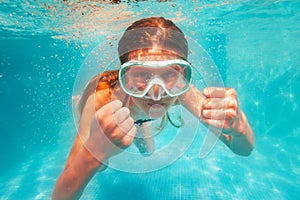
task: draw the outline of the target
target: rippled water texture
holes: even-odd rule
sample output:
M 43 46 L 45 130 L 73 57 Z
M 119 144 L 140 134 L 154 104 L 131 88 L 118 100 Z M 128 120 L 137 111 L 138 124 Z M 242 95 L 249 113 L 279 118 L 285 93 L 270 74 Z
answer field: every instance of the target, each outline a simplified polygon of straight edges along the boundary
M 111 169 L 95 176 L 85 190 L 82 199 L 169 199 L 297 199 L 300 195 L 300 135 L 300 113 L 299 109 L 300 89 L 300 29 L 300 0 L 254 1 L 247 0 L 207 1 L 87 1 L 16 1 L 0 0 L 0 133 L 2 137 L 0 141 L 0 199 L 49 199 L 57 178 L 62 171 L 76 133 L 72 112 L 72 96 L 77 74 L 85 60 L 92 50 L 100 44 L 116 49 L 114 35 L 120 35 L 131 22 L 144 17 L 153 16 L 162 16 L 173 20 L 187 36 L 198 42 L 210 55 L 218 67 L 222 79 L 226 87 L 232 87 L 237 90 L 241 108 L 246 114 L 255 134 L 256 140 L 255 151 L 248 157 L 238 157 L 219 141 L 211 153 L 204 159 L 199 159 L 199 149 L 204 137 L 205 127 L 200 127 L 199 132 L 188 151 L 172 165 L 154 172 L 143 174 L 124 173 Z M 173 128 L 167 125 L 166 133 L 172 134 Z M 104 65 L 99 67 L 99 73 L 108 66 Z M 107 51 L 102 54 L 108 59 L 110 55 Z

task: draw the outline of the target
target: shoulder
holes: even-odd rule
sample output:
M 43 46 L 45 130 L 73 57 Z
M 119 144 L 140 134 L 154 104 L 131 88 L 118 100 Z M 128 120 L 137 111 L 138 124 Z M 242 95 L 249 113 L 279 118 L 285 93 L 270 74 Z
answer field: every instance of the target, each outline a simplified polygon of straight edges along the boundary
M 114 88 L 118 81 L 118 76 L 119 70 L 113 70 L 111 71 L 106 71 L 100 74 L 96 77 L 97 85 L 96 91 L 100 91 L 101 90 L 110 88 Z
M 79 105 L 79 112 L 81 113 L 83 108 L 85 105 L 88 99 L 91 95 L 96 95 L 94 96 L 95 100 L 95 108 L 96 110 L 108 103 L 112 100 L 112 93 L 118 82 L 118 74 L 119 70 L 114 70 L 110 71 L 106 71 L 100 74 L 99 74 L 91 79 L 85 88 L 84 92 L 80 100 Z

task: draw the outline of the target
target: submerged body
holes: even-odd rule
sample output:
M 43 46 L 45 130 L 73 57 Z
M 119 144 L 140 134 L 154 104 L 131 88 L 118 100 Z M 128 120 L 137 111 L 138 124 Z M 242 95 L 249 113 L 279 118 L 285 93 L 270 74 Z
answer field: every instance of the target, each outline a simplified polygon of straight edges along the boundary
M 252 130 L 247 121 L 246 117 L 239 107 L 236 91 L 230 88 L 205 88 L 202 92 L 189 83 L 189 87 L 174 87 L 176 81 L 169 85 L 163 78 L 155 75 L 156 79 L 153 78 L 154 82 L 146 81 L 146 85 L 141 86 L 134 82 L 126 81 L 125 86 L 120 87 L 119 83 L 123 77 L 119 75 L 119 70 L 105 72 L 92 79 L 85 90 L 80 103 L 80 120 L 78 133 L 72 148 L 65 168 L 62 174 L 57 181 L 53 195 L 53 199 L 70 199 L 79 198 L 86 185 L 97 171 L 105 169 L 105 163 L 113 156 L 121 152 L 134 142 L 141 153 L 151 154 L 155 149 L 151 139 L 147 123 L 136 125 L 135 122 L 146 119 L 152 119 L 164 117 L 171 106 L 181 104 L 195 116 L 204 123 L 212 127 L 219 136 L 220 140 L 224 142 L 234 153 L 245 156 L 250 154 L 254 145 L 254 138 Z M 184 55 L 188 51 L 180 45 L 178 52 L 167 51 L 156 48 L 158 47 L 136 49 L 129 52 L 124 56 L 120 55 L 121 64 L 131 61 L 150 62 L 170 61 L 179 59 L 187 60 L 187 56 L 182 56 L 182 51 Z M 174 24 L 169 21 L 162 18 L 150 18 L 138 21 L 133 25 L 138 26 L 145 26 L 152 25 L 160 27 L 164 26 L 162 31 L 170 27 L 176 28 Z M 188 73 L 180 71 L 180 67 L 175 74 L 183 74 L 188 78 Z M 125 72 L 132 72 L 137 68 L 132 68 Z M 133 90 L 131 86 L 137 86 L 137 91 Z M 145 72 L 149 69 L 152 73 L 153 68 L 145 68 Z M 159 69 L 157 74 L 161 75 L 163 72 Z M 160 69 L 167 69 L 163 65 Z M 143 134 L 145 137 L 138 137 Z M 179 90 L 172 90 L 175 88 Z

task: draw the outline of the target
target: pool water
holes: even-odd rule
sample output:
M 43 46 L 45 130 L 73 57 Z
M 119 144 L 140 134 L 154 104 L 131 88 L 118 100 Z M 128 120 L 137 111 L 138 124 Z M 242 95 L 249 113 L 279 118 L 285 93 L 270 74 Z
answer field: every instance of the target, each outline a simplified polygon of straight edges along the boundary
M 130 1 L 110 5 L 105 1 L 99 3 L 84 1 L 11 1 L 1 0 L 0 6 L 0 131 L 2 138 L 0 142 L 0 199 L 50 199 L 56 179 L 63 169 L 76 132 L 72 111 L 72 95 L 78 72 L 91 51 L 113 35 L 120 34 L 132 21 L 149 16 L 163 16 L 172 20 L 182 29 L 184 33 L 199 43 L 210 55 L 218 67 L 222 80 L 226 87 L 231 87 L 237 90 L 240 106 L 246 114 L 255 134 L 255 149 L 249 157 L 242 157 L 234 154 L 221 142 L 217 143 L 210 154 L 203 159 L 199 159 L 199 151 L 205 135 L 205 127 L 201 127 L 188 150 L 177 160 L 164 168 L 147 173 L 128 173 L 109 168 L 105 172 L 97 174 L 86 188 L 81 199 L 241 199 L 297 199 L 300 195 L 300 110 L 299 106 L 300 92 L 300 0 L 254 1 L 247 0 L 207 1 Z M 168 123 L 165 133 L 172 133 L 173 129 Z

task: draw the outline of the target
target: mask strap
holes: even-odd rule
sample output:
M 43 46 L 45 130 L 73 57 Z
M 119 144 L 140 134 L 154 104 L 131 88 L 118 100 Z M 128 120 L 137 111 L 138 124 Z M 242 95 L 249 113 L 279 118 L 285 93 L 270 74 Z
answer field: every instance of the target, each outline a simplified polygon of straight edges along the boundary
M 128 100 L 129 96 L 126 92 L 125 95 L 126 95 L 123 101 L 122 102 L 123 106 L 125 106 Z

